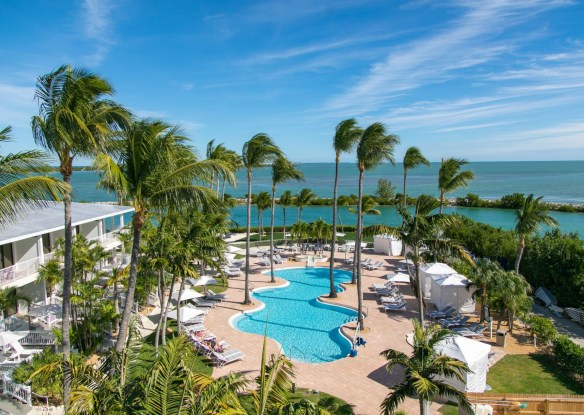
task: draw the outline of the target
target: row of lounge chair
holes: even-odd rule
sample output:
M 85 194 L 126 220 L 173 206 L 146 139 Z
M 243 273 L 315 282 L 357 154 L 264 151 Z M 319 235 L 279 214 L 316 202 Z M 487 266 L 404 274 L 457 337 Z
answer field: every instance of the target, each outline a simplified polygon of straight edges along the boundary
M 406 311 L 406 304 L 400 291 L 393 283 L 389 281 L 383 284 L 373 284 L 370 288 L 370 290 L 375 292 L 379 298 L 379 302 L 381 303 L 381 307 L 385 312 L 392 311 Z
M 267 256 L 261 256 L 258 261 L 257 264 L 263 266 L 270 266 L 270 257 L 269 255 Z M 285 261 L 284 260 L 279 254 L 274 254 L 272 257 L 274 263 L 277 264 L 281 264 Z
M 211 332 L 205 329 L 204 325 L 199 324 L 197 325 L 189 325 L 185 326 L 185 331 L 188 335 L 196 349 L 199 353 L 209 358 L 213 363 L 219 367 L 222 367 L 227 364 L 244 359 L 246 355 L 240 350 L 231 348 L 230 344 L 223 340 L 218 341 L 216 336 Z
M 474 323 L 467 325 L 469 317 L 467 316 L 456 315 L 457 311 L 453 306 L 449 306 L 439 311 L 430 312 L 429 317 L 439 323 L 442 327 L 450 329 L 456 333 L 465 337 L 482 337 L 482 333 L 486 330 L 486 326 L 479 323 Z
M 370 258 L 366 258 L 360 262 L 360 266 L 369 270 L 375 270 L 380 269 L 386 265 L 383 261 L 374 261 L 374 260 Z M 354 261 L 354 260 L 353 256 L 349 258 L 345 259 L 344 263 L 348 265 L 352 265 Z

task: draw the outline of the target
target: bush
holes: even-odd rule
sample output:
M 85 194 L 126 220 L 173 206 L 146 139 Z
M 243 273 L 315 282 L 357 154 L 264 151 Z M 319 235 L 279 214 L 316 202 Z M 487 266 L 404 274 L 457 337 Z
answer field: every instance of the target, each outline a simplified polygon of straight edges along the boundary
M 531 314 L 526 319 L 527 325 L 528 323 L 533 334 L 537 336 L 538 342 L 545 344 L 548 344 L 555 340 L 558 334 L 558 333 L 551 320 L 548 318 L 542 316 Z
M 553 351 L 554 355 L 553 357 L 562 368 L 579 382 L 584 382 L 584 347 L 579 346 L 566 336 L 558 336 L 553 343 Z
M 63 379 L 62 374 L 59 370 L 51 376 L 40 375 L 36 376 L 31 380 L 30 378 L 32 374 L 44 366 L 60 362 L 63 358 L 58 354 L 53 352 L 49 349 L 45 349 L 42 353 L 34 355 L 30 363 L 25 362 L 19 365 L 14 371 L 12 375 L 13 380 L 18 383 L 31 385 L 31 389 L 35 394 L 48 397 L 50 402 L 57 405 L 61 403 L 62 399 L 62 383 Z

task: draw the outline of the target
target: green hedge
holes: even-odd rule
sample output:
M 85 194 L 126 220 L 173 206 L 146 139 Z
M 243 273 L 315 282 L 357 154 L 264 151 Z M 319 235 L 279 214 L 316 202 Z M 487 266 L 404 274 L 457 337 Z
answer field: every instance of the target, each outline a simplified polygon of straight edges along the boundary
M 558 364 L 577 380 L 582 383 L 584 380 L 584 347 L 581 347 L 565 336 L 558 336 L 553 343 L 553 348 L 554 358 Z

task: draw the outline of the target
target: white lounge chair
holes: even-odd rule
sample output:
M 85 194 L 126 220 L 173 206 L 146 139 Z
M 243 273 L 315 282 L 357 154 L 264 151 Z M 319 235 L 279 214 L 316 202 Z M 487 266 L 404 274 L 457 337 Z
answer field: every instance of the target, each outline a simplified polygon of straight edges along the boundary
M 372 263 L 371 263 L 365 266 L 369 270 L 375 270 L 380 269 L 383 265 L 383 263 L 379 261 L 377 261 Z
M 383 284 L 374 284 L 369 287 L 370 290 L 373 291 L 386 289 L 390 289 L 394 288 L 394 283 L 389 281 Z
M 223 271 L 226 276 L 229 277 L 236 277 L 241 275 L 241 271 L 239 269 L 235 269 L 226 267 L 224 267 Z
M 245 354 L 239 350 L 235 349 L 222 352 L 217 352 L 213 351 L 213 355 L 212 359 L 219 367 L 223 367 L 225 365 L 239 360 L 243 360 L 245 358 Z
M 273 259 L 276 264 L 283 264 L 284 261 L 279 254 L 275 254 L 274 256 L 273 254 Z
M 205 297 L 210 300 L 215 300 L 222 301 L 227 299 L 229 297 L 225 294 L 215 293 L 215 292 L 209 289 L 210 290 L 205 291 Z
M 385 312 L 392 311 L 404 311 L 405 313 L 406 307 L 406 303 L 407 302 L 403 301 L 402 302 L 395 304 L 390 304 L 386 303 L 382 304 L 382 306 Z

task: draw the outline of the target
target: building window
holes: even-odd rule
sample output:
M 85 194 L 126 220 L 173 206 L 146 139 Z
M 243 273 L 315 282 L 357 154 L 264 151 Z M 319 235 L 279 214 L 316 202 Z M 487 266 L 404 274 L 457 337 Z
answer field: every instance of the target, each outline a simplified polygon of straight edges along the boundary
M 51 252 L 52 252 L 51 240 L 50 235 L 49 233 L 42 235 L 43 253 L 45 255 Z
M 11 266 L 14 265 L 14 261 L 13 254 L 12 244 L 6 244 L 4 245 L 0 245 L 0 268 L 6 268 Z

